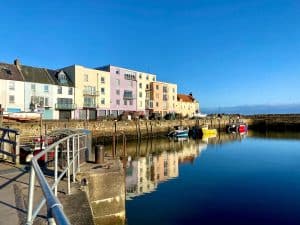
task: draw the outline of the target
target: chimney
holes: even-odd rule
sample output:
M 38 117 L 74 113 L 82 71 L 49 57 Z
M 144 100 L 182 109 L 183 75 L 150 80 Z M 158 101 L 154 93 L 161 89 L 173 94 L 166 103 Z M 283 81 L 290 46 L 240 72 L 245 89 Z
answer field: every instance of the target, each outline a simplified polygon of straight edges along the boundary
M 20 64 L 21 66 L 20 61 L 19 59 L 15 59 L 14 61 L 14 65 L 17 66 L 18 69 L 20 69 Z
M 190 91 L 189 96 L 193 97 L 192 91 L 191 93 Z

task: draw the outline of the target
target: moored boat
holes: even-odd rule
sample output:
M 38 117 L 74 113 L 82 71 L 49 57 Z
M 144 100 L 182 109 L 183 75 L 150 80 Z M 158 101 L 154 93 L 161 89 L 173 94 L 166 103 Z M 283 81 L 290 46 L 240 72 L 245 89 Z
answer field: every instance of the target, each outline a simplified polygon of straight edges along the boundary
M 169 132 L 168 136 L 170 137 L 181 138 L 187 138 L 189 135 L 189 130 L 188 128 L 186 129 L 179 127 L 175 127 L 175 130 L 174 130 L 170 132 Z
M 217 134 L 217 130 L 215 129 L 209 129 L 208 126 L 205 126 L 201 128 L 202 130 L 202 134 L 205 135 L 216 135 Z
M 240 122 L 238 123 L 232 123 L 227 125 L 226 127 L 226 131 L 229 133 L 237 132 L 239 133 L 243 133 L 248 131 L 248 127 L 246 123 Z

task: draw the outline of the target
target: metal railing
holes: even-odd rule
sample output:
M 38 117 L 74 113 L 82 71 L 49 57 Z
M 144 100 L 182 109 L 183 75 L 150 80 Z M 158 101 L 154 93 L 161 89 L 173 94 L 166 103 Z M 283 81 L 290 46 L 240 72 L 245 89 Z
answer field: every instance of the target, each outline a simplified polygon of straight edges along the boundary
M 47 210 L 47 216 L 49 224 L 66 225 L 70 223 L 63 210 L 62 204 L 60 202 L 57 197 L 58 185 L 65 175 L 67 173 L 67 186 L 68 194 L 71 194 L 71 172 L 72 174 L 72 181 L 75 182 L 76 174 L 80 169 L 82 153 L 88 148 L 87 139 L 87 134 L 83 133 L 75 133 L 77 134 L 72 134 L 52 144 L 32 158 L 31 163 L 31 168 L 29 181 L 28 202 L 28 207 L 26 225 L 31 225 L 45 204 L 46 202 Z M 47 160 L 45 156 L 50 153 L 54 154 L 53 162 L 54 160 L 54 183 L 50 186 L 42 170 L 46 166 L 49 172 L 50 167 L 47 167 L 46 162 L 40 160 Z M 43 193 L 43 197 L 33 210 L 34 200 L 35 183 L 36 177 Z M 63 159 L 65 155 L 67 159 Z M 59 163 L 61 164 L 59 171 Z M 64 162 L 67 165 L 63 165 Z M 43 166 L 39 165 L 43 163 Z
M 55 109 L 70 110 L 75 110 L 76 108 L 76 104 L 68 103 L 56 103 L 55 105 Z
M 11 157 L 13 162 L 16 164 L 19 164 L 20 160 L 20 154 L 19 135 L 19 131 L 13 129 L 5 128 L 0 128 L 0 134 L 2 131 L 2 134 L 0 136 L 0 158 L 3 159 L 7 160 L 7 157 Z
M 99 95 L 99 91 L 93 90 L 83 90 L 83 95 L 86 96 L 98 96 Z
M 83 103 L 83 107 L 86 108 L 96 108 L 96 103 Z

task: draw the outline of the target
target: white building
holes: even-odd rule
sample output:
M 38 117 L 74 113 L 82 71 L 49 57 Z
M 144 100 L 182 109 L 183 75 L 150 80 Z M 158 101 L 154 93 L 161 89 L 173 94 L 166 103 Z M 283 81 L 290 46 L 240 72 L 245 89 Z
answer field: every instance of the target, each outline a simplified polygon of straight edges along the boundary
M 5 113 L 19 112 L 24 111 L 24 79 L 22 75 L 16 66 L 10 64 L 0 63 L 0 101 L 1 107 Z

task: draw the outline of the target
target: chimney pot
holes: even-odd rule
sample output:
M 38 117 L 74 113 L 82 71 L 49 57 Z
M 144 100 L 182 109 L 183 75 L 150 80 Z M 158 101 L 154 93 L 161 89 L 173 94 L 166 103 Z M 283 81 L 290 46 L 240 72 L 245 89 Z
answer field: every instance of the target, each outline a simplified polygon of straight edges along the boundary
M 14 65 L 15 65 L 19 67 L 20 65 L 20 60 L 19 59 L 15 59 L 14 61 Z

